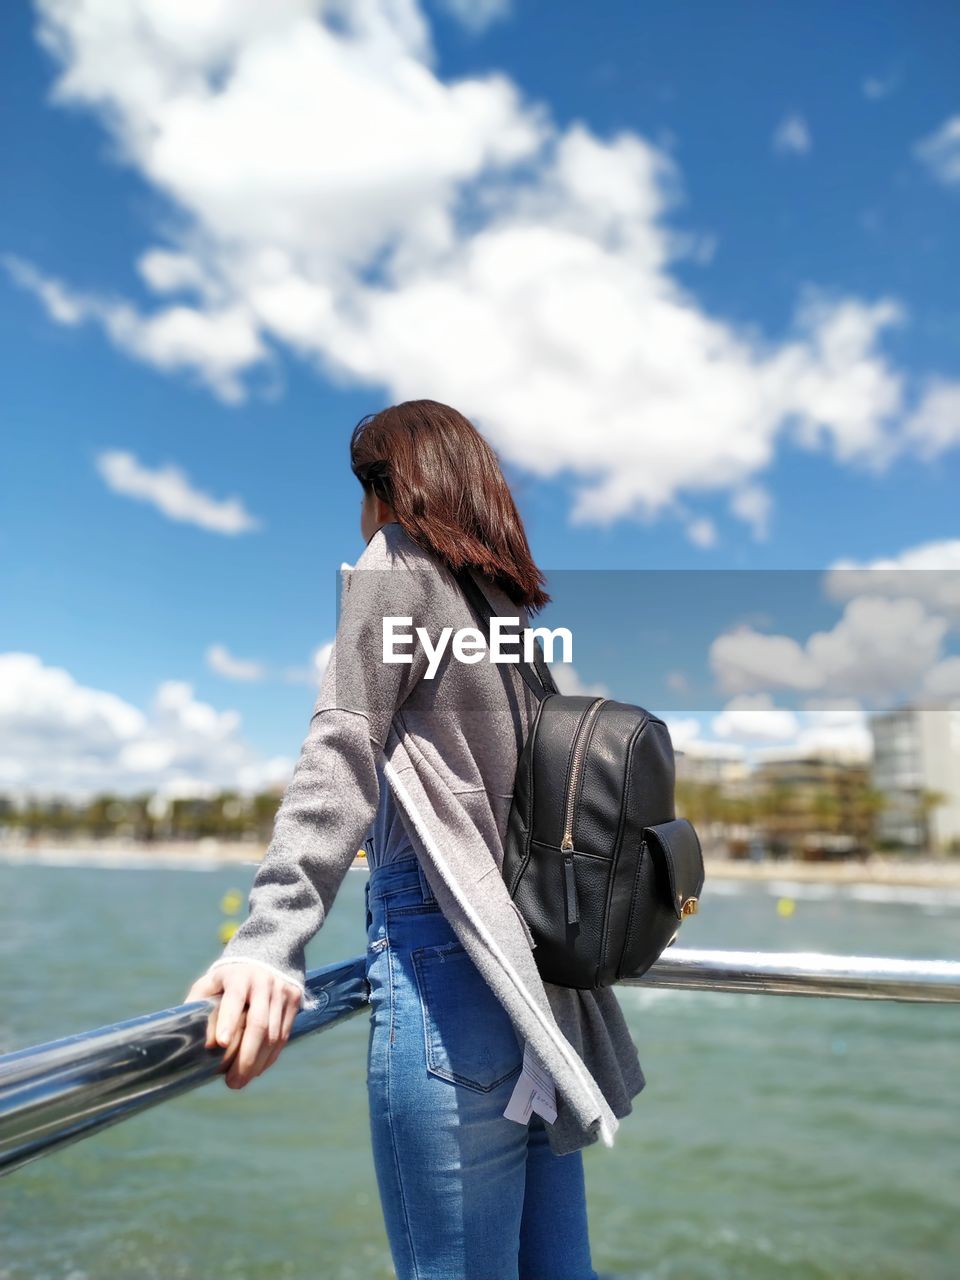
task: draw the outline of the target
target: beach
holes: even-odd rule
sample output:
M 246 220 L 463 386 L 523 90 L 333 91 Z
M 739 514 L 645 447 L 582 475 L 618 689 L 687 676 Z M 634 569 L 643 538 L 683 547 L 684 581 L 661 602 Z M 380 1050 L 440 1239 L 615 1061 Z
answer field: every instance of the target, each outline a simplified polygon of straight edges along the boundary
M 908 857 L 877 854 L 864 858 L 835 861 L 806 861 L 790 859 L 770 859 L 763 861 L 736 860 L 723 857 L 705 857 L 705 880 L 760 882 L 786 881 L 830 885 L 872 885 L 960 889 L 960 857 Z M 193 841 L 142 843 L 109 840 L 56 842 L 47 840 L 34 842 L 0 841 L 0 861 L 11 863 L 35 863 L 47 865 L 116 867 L 135 866 L 206 870 L 216 866 L 245 865 L 255 867 L 262 858 L 266 847 L 257 843 L 207 838 Z M 351 865 L 363 868 L 366 859 L 359 855 Z

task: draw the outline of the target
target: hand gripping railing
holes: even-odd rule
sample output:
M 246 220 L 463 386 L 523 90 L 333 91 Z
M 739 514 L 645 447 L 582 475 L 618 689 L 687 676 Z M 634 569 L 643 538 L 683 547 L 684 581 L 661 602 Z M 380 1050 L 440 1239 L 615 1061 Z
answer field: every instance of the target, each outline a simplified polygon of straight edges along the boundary
M 0 1056 L 0 1175 L 210 1080 L 222 1070 L 223 1048 L 205 1048 L 205 1030 L 212 999 L 174 1007 Z M 960 962 L 835 956 L 813 953 L 771 953 L 678 949 L 670 948 L 642 977 L 623 979 L 624 985 L 690 988 L 703 990 L 846 997 L 916 1002 L 960 1003 Z M 298 1013 L 291 1030 L 291 1041 L 332 1026 L 361 1011 L 369 1001 L 364 957 L 310 971 L 307 984 L 319 1001 L 316 1008 Z

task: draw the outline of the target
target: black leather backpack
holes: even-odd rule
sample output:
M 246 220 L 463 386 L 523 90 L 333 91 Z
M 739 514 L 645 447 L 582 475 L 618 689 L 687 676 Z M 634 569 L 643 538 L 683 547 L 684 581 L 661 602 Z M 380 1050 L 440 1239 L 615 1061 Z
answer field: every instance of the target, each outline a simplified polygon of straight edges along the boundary
M 675 817 L 675 755 L 666 723 L 643 708 L 602 697 L 561 694 L 537 644 L 533 664 L 513 663 L 540 703 L 519 758 L 502 870 L 510 895 L 533 934 L 537 967 L 545 982 L 581 989 L 598 989 L 646 971 L 673 940 L 683 918 L 696 912 L 705 876 L 700 844 L 691 822 Z M 493 609 L 469 572 L 460 571 L 455 576 L 488 636 Z

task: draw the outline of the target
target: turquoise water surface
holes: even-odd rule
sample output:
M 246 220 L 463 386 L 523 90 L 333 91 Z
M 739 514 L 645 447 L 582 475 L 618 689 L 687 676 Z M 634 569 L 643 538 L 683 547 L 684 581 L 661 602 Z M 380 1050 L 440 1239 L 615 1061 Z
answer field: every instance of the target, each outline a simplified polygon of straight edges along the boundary
M 597 1145 L 585 1150 L 594 1262 L 603 1275 L 639 1280 L 953 1280 L 960 1275 L 960 1007 L 618 988 L 648 1081 L 610 1150 Z M 240 1092 L 212 1083 L 23 1168 L 0 1182 L 0 1280 L 387 1280 L 392 1276 L 369 1148 L 365 1090 L 366 1014 L 288 1047 L 271 1069 Z M 193 978 L 217 955 L 223 893 L 250 888 L 253 865 L 192 870 L 0 864 L 0 1053 L 180 1003 Z M 706 888 L 700 914 L 684 924 L 678 944 L 960 959 L 960 896 L 927 891 L 743 885 L 717 881 Z M 330 917 L 309 948 L 310 967 L 362 952 L 364 869 L 349 872 Z M 795 898 L 792 917 L 777 914 L 777 898 Z

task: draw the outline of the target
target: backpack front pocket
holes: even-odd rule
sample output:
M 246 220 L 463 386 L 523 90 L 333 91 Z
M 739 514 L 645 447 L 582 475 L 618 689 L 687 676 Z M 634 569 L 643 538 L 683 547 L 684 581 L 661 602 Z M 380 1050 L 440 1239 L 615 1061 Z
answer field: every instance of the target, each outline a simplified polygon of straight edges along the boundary
M 507 1013 L 460 942 L 449 942 L 415 949 L 412 954 L 422 1009 L 427 1070 L 435 1076 L 480 1092 L 489 1092 L 517 1073 L 522 1065 L 522 1049 Z

